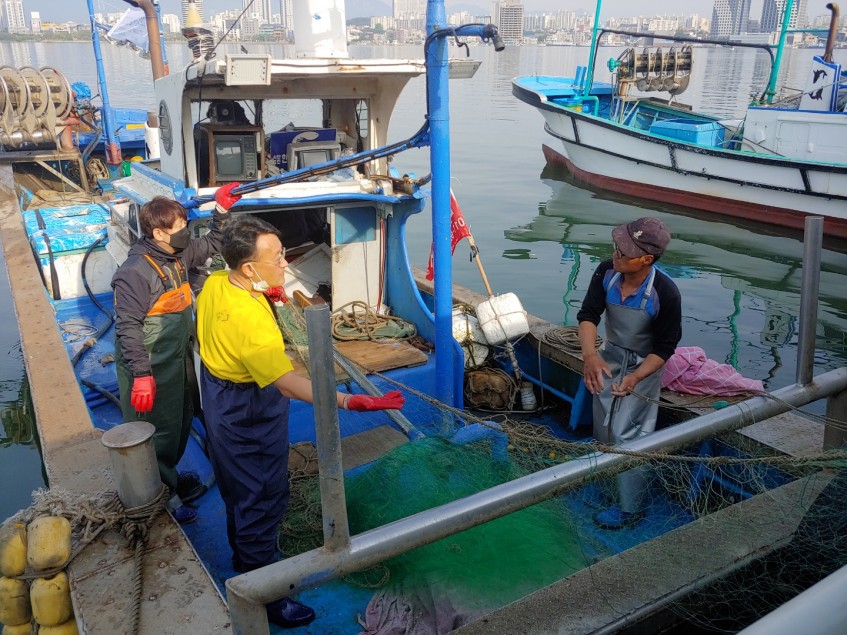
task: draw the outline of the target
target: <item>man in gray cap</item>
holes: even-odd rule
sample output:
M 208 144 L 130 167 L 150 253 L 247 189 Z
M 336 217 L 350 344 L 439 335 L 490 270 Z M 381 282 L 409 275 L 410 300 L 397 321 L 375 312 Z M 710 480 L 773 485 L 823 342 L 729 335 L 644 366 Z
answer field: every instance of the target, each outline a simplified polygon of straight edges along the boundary
M 677 287 L 669 277 L 654 266 L 671 241 L 667 226 L 656 218 L 644 217 L 616 227 L 612 232 L 614 247 L 612 259 L 601 262 L 594 273 L 580 311 L 577 316 L 581 349 L 584 360 L 584 383 L 593 396 L 594 437 L 598 442 L 617 444 L 649 434 L 655 430 L 661 385 L 661 370 L 681 339 L 681 298 Z M 621 529 L 643 519 L 646 481 L 642 468 L 635 468 L 617 475 L 618 503 L 596 514 L 595 523 L 606 529 Z M 606 343 L 598 350 L 596 346 L 597 327 L 605 312 Z

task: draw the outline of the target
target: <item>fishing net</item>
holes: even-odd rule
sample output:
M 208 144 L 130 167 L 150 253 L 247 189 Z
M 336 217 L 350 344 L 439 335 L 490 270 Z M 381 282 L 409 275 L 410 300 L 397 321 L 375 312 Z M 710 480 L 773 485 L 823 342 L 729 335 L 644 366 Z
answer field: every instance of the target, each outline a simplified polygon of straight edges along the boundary
M 618 531 L 606 531 L 593 522 L 596 514 L 618 501 L 619 481 L 615 471 L 596 471 L 555 498 L 412 551 L 345 578 L 346 584 L 374 591 L 360 621 L 366 634 L 404 632 L 443 633 L 475 620 L 507 604 L 623 552 L 638 554 L 636 548 L 703 522 L 730 547 L 730 556 L 716 568 L 717 575 L 701 576 L 690 552 L 677 548 L 661 552 L 659 559 L 684 570 L 690 566 L 693 592 L 672 602 L 656 597 L 680 632 L 736 632 L 847 563 L 847 470 L 847 452 L 838 451 L 802 456 L 785 455 L 746 435 L 734 432 L 686 447 L 658 452 L 629 452 L 592 442 L 586 428 L 579 437 L 566 429 L 567 403 L 543 401 L 531 417 L 510 410 L 484 418 L 448 407 L 377 372 L 368 375 L 382 392 L 399 388 L 406 396 L 405 415 L 425 437 L 399 445 L 377 460 L 348 472 L 345 482 L 350 529 L 354 535 L 569 461 L 586 461 L 596 451 L 626 456 L 617 471 L 638 469 L 647 481 L 644 520 Z M 292 556 L 321 546 L 322 522 L 317 478 L 293 473 L 291 505 L 280 532 L 281 552 Z M 630 609 L 611 590 L 590 576 L 579 579 L 605 600 L 601 609 L 609 622 L 626 617 Z M 726 406 L 724 398 L 693 396 L 674 405 L 662 403 L 665 413 L 694 409 Z M 720 513 L 733 509 L 752 510 L 751 502 L 767 500 L 765 518 L 760 511 L 750 511 L 750 525 L 725 524 Z M 779 498 L 772 493 L 823 474 L 830 480 L 825 489 L 802 485 L 797 495 Z M 779 525 L 794 517 L 797 523 L 766 539 L 757 536 L 759 523 Z M 644 577 L 663 562 L 638 555 Z M 805 414 L 820 423 L 844 427 L 844 423 Z M 353 418 L 366 415 L 343 412 L 342 427 Z
M 730 434 L 671 452 L 632 452 L 621 469 L 638 466 L 647 473 L 646 520 L 621 531 L 603 531 L 594 524 L 593 516 L 616 500 L 616 474 L 596 472 L 558 497 L 412 551 L 347 577 L 346 583 L 374 590 L 361 622 L 365 633 L 414 632 L 444 633 L 607 558 L 703 518 L 711 523 L 716 513 L 823 470 L 837 475 L 806 513 L 793 535 L 784 535 L 784 545 L 768 554 L 773 545 L 748 559 L 753 563 L 747 566 L 729 565 L 719 581 L 667 606 L 677 620 L 706 630 L 735 632 L 847 562 L 847 511 L 841 503 L 847 491 L 846 452 L 832 452 L 803 457 L 786 456 L 739 434 Z M 408 401 L 403 411 L 414 422 L 430 421 L 425 438 L 400 445 L 379 460 L 348 473 L 345 484 L 351 534 L 360 533 L 567 461 L 580 460 L 596 451 L 621 452 L 618 448 L 562 437 L 557 428 L 522 420 L 514 413 L 489 421 L 444 406 L 377 373 L 372 376 L 382 391 L 401 387 Z M 289 556 L 318 547 L 322 541 L 320 500 L 316 478 L 293 476 L 291 507 L 280 533 L 280 549 Z M 814 499 L 811 489 L 804 499 L 772 504 L 769 512 L 777 516 L 798 515 L 797 509 Z M 727 533 L 725 540 L 741 544 L 743 536 Z M 670 551 L 665 555 L 672 563 L 686 555 Z M 618 603 L 612 600 L 606 610 L 614 616 Z M 727 531 L 716 520 L 709 531 Z M 646 576 L 655 563 L 644 562 Z M 607 595 L 610 589 L 598 587 L 596 592 Z

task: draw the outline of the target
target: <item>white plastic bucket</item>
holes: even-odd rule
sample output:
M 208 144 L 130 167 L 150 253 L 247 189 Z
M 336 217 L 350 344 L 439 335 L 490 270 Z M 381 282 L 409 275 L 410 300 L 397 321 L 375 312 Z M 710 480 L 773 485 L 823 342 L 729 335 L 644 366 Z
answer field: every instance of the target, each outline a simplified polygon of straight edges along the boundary
M 485 337 L 489 344 L 497 346 L 501 345 L 508 341 L 527 334 L 529 330 L 527 315 L 515 293 L 508 293 L 493 297 L 486 301 L 479 304 L 476 308 L 476 314 Z
M 464 312 L 460 309 L 454 309 L 452 313 L 452 333 L 454 338 L 462 347 L 464 354 L 464 367 L 468 369 L 477 367 L 486 361 L 490 353 L 484 334 L 479 325 L 477 318 Z
M 295 40 L 295 56 L 299 58 L 304 57 L 331 58 L 347 58 L 346 17 L 344 0 L 299 0 L 293 3 L 293 13 Z

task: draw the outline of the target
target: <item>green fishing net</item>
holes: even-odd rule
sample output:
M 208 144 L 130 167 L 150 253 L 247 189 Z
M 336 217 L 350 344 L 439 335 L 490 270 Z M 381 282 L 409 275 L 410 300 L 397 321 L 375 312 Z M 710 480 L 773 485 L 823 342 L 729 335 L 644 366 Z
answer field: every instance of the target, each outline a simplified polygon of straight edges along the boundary
M 563 506 L 556 500 L 545 502 L 419 548 L 385 562 L 372 569 L 348 576 L 347 582 L 380 590 L 387 595 L 402 597 L 419 612 L 429 605 L 443 606 L 443 599 L 449 597 L 449 605 L 456 615 L 469 617 L 485 613 L 556 581 L 585 566 L 587 562 Z M 351 533 L 356 534 L 441 505 L 522 476 L 524 471 L 509 459 L 493 460 L 486 440 L 462 446 L 437 437 L 406 443 L 346 479 L 348 514 Z M 305 495 L 300 486 L 285 522 L 283 544 L 286 554 L 316 546 L 322 538 L 301 531 L 304 526 L 320 527 L 319 497 L 316 486 L 309 486 Z

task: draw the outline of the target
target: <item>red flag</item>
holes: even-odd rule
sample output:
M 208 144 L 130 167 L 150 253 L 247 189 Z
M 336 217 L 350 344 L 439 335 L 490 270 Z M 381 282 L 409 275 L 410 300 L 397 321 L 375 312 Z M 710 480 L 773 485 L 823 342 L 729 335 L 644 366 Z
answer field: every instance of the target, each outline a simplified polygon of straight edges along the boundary
M 471 236 L 470 230 L 465 222 L 462 212 L 451 189 L 450 195 L 451 209 L 451 254 L 453 254 L 458 243 L 464 238 Z M 434 278 L 434 249 L 432 244 L 427 268 L 426 279 L 432 281 Z

